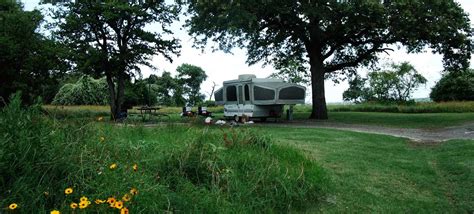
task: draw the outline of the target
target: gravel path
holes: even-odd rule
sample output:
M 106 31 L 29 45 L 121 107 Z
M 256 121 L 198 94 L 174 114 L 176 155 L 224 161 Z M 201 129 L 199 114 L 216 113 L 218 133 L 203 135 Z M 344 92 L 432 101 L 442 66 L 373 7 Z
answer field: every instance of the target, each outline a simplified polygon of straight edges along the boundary
M 289 127 L 314 128 L 326 128 L 359 132 L 388 135 L 406 138 L 419 142 L 434 143 L 441 142 L 453 139 L 469 139 L 474 140 L 474 123 L 470 123 L 458 126 L 435 129 L 416 129 L 394 128 L 387 127 L 366 125 L 350 124 L 345 124 L 329 122 L 300 121 L 293 121 L 295 122 L 262 123 L 257 124 L 263 126 Z

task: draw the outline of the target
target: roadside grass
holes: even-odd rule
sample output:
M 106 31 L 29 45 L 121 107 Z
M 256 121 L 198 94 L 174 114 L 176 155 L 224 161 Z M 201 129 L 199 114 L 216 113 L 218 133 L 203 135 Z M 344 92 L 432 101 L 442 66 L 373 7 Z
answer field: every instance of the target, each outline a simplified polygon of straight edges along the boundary
M 105 200 L 111 197 L 117 200 L 121 200 L 131 213 L 161 213 L 165 212 L 208 213 L 273 212 L 288 212 L 301 210 L 318 203 L 327 188 L 325 171 L 317 164 L 307 158 L 297 149 L 281 145 L 275 145 L 272 140 L 248 128 L 231 129 L 176 125 L 172 125 L 149 128 L 134 124 L 113 124 L 103 121 L 98 123 L 95 118 L 74 118 L 74 115 L 59 120 L 45 116 L 41 112 L 39 106 L 22 109 L 18 97 L 0 111 L 0 196 L 0 213 L 9 212 L 8 206 L 13 203 L 19 204 L 15 211 L 22 213 L 48 213 L 55 208 L 63 213 L 83 212 L 92 213 L 119 213 L 118 205 L 111 202 L 116 208 L 110 208 L 109 204 L 96 204 L 95 199 Z M 90 204 L 84 209 L 73 210 L 69 204 L 73 202 L 78 203 L 81 196 L 87 197 Z M 65 188 L 73 188 L 73 194 L 65 195 Z M 130 196 L 132 188 L 138 190 L 138 194 Z M 127 193 L 131 198 L 130 202 L 123 199 Z
M 411 104 L 389 104 L 373 103 L 351 104 L 328 104 L 327 107 L 329 112 L 379 112 L 402 113 L 453 113 L 474 112 L 474 101 L 454 101 L 450 102 L 418 102 Z M 296 105 L 295 110 L 303 112 L 310 112 L 312 107 L 311 105 Z
M 474 144 L 474 140 L 453 140 L 438 145 L 422 144 L 414 143 L 404 139 L 387 136 L 325 129 L 268 128 L 262 130 L 263 133 L 272 135 L 280 145 L 290 145 L 303 151 L 307 156 L 312 158 L 326 168 L 332 180 L 330 184 L 331 188 L 323 205 L 316 207 L 308 212 L 345 213 L 350 212 L 405 213 L 472 213 L 474 209 Z

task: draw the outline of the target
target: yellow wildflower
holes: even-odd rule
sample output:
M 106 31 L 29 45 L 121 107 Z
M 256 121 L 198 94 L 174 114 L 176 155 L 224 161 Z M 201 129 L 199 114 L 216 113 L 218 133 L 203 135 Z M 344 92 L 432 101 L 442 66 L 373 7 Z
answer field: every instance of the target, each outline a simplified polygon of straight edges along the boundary
M 97 119 L 98 121 L 102 121 L 103 119 L 103 117 L 98 117 Z
M 88 198 L 84 196 L 83 195 L 80 199 L 81 202 L 86 201 L 87 203 L 88 199 Z
M 121 209 L 123 208 L 123 202 L 121 201 L 117 201 L 117 203 L 116 201 L 114 206 L 116 207 L 114 208 Z
M 138 194 L 138 190 L 136 188 L 132 188 L 130 191 L 131 194 L 133 195 L 137 195 Z
M 113 170 L 117 168 L 117 164 L 115 163 L 112 164 L 108 167 L 112 170 Z
M 45 196 L 49 196 L 49 192 L 45 191 L 44 194 Z
M 60 211 L 56 210 L 54 210 L 49 213 L 51 214 L 60 214 Z
M 129 214 L 129 212 L 128 208 L 124 207 L 125 208 L 122 208 L 120 213 L 123 214 Z
M 96 199 L 95 202 L 97 204 L 101 204 L 106 202 L 106 200 Z
M 133 166 L 133 170 L 136 171 L 138 170 L 138 168 L 137 164 L 134 164 Z
M 72 209 L 76 209 L 78 206 L 78 204 L 73 202 L 73 203 L 70 204 L 70 206 Z
M 66 188 L 65 190 L 65 194 L 68 195 L 72 193 L 73 193 L 73 189 L 71 188 Z
M 88 201 L 81 201 L 79 204 L 79 208 L 82 209 L 86 208 L 89 204 Z
M 10 204 L 8 207 L 10 210 L 14 210 L 14 209 L 18 208 L 18 205 L 15 203 Z
M 125 194 L 122 198 L 123 201 L 127 202 L 131 200 L 131 196 L 129 194 Z
M 115 203 L 116 201 L 116 199 L 112 197 L 109 197 L 107 200 L 108 203 L 111 204 Z
M 102 136 L 98 139 L 100 139 L 100 142 L 104 142 L 105 141 L 105 137 Z

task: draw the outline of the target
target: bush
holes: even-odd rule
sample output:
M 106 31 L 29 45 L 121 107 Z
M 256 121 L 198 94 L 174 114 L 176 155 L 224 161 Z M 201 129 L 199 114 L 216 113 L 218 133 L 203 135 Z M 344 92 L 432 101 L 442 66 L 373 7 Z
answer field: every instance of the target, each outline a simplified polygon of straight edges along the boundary
M 158 167 L 160 178 L 163 184 L 178 192 L 184 192 L 174 200 L 179 206 L 194 212 L 265 212 L 274 211 L 285 212 L 303 208 L 310 204 L 318 201 L 323 186 L 324 178 L 321 168 L 307 159 L 294 149 L 272 145 L 270 138 L 258 135 L 250 130 L 238 130 L 239 134 L 235 132 L 225 133 L 223 138 L 224 144 L 215 143 L 206 134 L 198 137 L 184 148 L 173 152 L 164 157 L 164 161 Z M 198 200 L 197 195 L 204 197 Z
M 68 83 L 62 86 L 54 98 L 52 104 L 57 105 L 105 105 L 109 103 L 108 87 L 105 78 L 97 79 L 85 75 L 80 78 L 76 83 Z
M 203 106 L 212 107 L 216 107 L 217 106 L 215 102 L 216 101 L 211 100 L 207 100 L 203 102 L 202 105 Z
M 474 101 L 474 70 L 469 70 L 469 71 L 458 73 L 453 72 L 445 74 L 436 84 L 432 89 L 430 94 L 430 98 L 437 102 L 444 101 Z

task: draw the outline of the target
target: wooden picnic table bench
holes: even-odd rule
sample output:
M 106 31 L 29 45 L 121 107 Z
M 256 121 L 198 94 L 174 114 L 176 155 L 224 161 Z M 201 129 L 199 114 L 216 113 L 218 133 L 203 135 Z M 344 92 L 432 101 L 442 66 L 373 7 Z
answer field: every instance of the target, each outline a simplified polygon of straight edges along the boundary
M 144 122 L 146 115 L 155 116 L 165 116 L 169 117 L 169 115 L 163 113 L 159 113 L 158 110 L 162 109 L 159 107 L 153 107 L 143 106 L 136 109 L 140 111 L 140 115 L 142 116 L 142 119 Z

